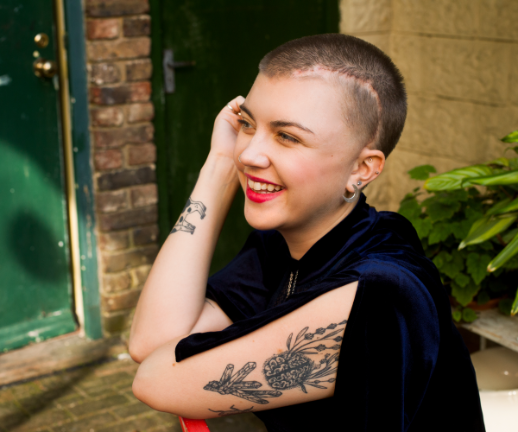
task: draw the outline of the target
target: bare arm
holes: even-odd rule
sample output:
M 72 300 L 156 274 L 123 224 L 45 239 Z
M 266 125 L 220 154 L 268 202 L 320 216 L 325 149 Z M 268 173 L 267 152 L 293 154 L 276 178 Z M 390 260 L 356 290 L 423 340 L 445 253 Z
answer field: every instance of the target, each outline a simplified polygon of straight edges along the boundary
M 237 116 L 226 106 L 216 119 L 210 153 L 201 171 L 196 185 L 182 213 L 156 259 L 145 285 L 138 303 L 132 325 L 129 346 L 130 353 L 134 361 L 141 362 L 153 351 L 170 340 L 190 333 L 196 326 L 198 331 L 220 330 L 232 323 L 216 304 L 204 302 L 209 269 L 216 243 L 226 216 L 239 185 L 236 168 L 232 156 L 238 129 Z M 240 97 L 231 102 L 237 113 L 239 104 L 244 100 Z
M 170 341 L 152 353 L 139 367 L 133 386 L 133 391 L 136 397 L 153 408 L 190 418 L 208 418 L 248 411 L 257 411 L 302 403 L 333 396 L 340 349 L 344 332 L 356 293 L 357 281 L 324 294 L 293 312 L 245 336 L 210 350 L 188 358 L 179 363 L 175 359 L 175 347 L 181 338 Z

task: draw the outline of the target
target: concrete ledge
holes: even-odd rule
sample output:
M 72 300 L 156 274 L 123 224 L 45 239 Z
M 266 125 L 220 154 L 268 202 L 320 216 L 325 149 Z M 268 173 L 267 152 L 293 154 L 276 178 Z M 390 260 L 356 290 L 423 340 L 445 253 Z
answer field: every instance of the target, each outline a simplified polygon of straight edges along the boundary
M 93 341 L 80 336 L 74 333 L 12 351 L 0 355 L 0 386 L 37 377 L 43 375 L 69 368 L 83 365 L 103 359 L 111 358 L 128 350 L 119 337 L 106 338 Z

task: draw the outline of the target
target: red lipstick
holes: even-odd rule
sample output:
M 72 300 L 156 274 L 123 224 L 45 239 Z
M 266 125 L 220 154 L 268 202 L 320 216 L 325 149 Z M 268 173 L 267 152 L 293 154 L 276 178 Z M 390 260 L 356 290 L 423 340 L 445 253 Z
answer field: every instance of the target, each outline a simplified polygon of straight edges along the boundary
M 286 190 L 284 189 L 275 192 L 263 193 L 259 193 L 251 189 L 247 180 L 246 189 L 246 196 L 252 201 L 257 203 L 261 203 L 272 200 L 276 198 Z M 271 184 L 275 186 L 282 186 L 271 182 L 252 176 L 245 174 L 249 179 L 255 182 L 266 183 Z

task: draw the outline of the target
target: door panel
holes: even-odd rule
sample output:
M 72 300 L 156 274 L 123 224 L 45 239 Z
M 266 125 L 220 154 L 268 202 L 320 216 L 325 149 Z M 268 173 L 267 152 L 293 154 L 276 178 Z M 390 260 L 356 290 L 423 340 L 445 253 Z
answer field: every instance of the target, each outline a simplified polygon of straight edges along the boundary
M 175 93 L 165 95 L 167 173 L 159 173 L 159 178 L 167 178 L 168 198 L 161 201 L 169 203 L 169 215 L 170 229 L 179 215 L 194 186 L 200 169 L 209 151 L 212 128 L 217 113 L 232 99 L 238 95 L 246 96 L 257 74 L 259 61 L 265 54 L 286 41 L 308 35 L 338 31 L 338 0 L 258 0 L 248 3 L 225 0 L 177 0 L 162 2 L 163 49 L 173 49 L 175 61 L 196 61 L 195 67 L 175 69 Z M 243 216 L 244 194 L 239 192 L 222 231 L 216 250 L 211 272 L 221 269 L 239 250 L 251 230 Z
M 72 289 L 69 260 L 64 173 L 60 137 L 57 75 L 52 79 L 35 77 L 33 63 L 36 57 L 56 60 L 52 0 L 35 0 L 27 1 L 3 0 L 0 4 L 0 298 L 0 350 L 6 350 L 72 331 L 77 327 L 72 312 Z M 47 47 L 38 47 L 33 38 L 39 33 L 45 33 L 49 39 Z

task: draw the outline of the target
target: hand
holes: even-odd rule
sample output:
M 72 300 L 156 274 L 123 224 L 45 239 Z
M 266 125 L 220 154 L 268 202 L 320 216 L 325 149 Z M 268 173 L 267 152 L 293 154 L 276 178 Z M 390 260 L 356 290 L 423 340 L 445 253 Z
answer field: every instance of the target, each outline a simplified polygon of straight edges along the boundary
M 245 100 L 242 96 L 238 96 L 222 109 L 216 118 L 213 131 L 211 143 L 211 153 L 220 156 L 228 157 L 229 159 L 233 161 L 233 154 L 238 132 L 239 132 L 241 126 L 239 122 L 240 116 L 238 113 L 240 113 L 240 106 Z

